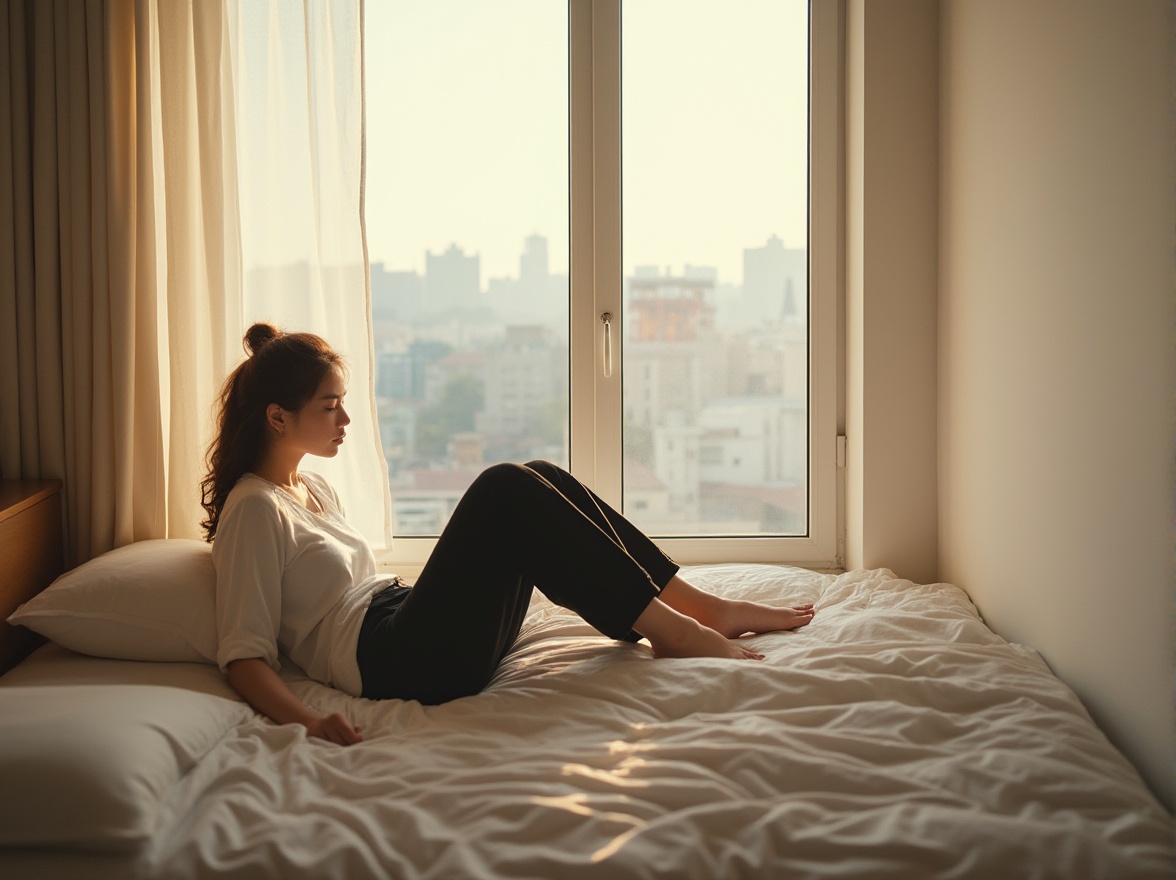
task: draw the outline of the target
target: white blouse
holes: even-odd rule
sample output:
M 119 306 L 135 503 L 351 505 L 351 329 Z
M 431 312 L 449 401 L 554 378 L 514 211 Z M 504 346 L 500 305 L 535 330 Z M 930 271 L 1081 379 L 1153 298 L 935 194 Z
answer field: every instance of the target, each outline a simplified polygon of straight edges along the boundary
M 277 671 L 280 653 L 285 654 L 311 678 L 355 696 L 361 695 L 362 684 L 356 653 L 360 628 L 372 595 L 390 582 L 391 575 L 377 575 L 374 555 L 363 537 L 346 522 L 334 489 L 320 476 L 303 471 L 302 478 L 323 512 L 313 513 L 277 485 L 250 473 L 243 476 L 229 493 L 220 515 L 211 553 L 215 567 L 218 640 L 217 662 L 223 670 L 235 659 L 261 658 Z

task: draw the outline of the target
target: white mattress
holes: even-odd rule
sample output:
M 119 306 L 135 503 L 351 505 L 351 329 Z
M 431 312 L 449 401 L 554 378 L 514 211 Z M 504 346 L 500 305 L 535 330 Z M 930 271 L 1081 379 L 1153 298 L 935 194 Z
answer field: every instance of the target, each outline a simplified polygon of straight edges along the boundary
M 257 716 L 227 725 L 225 734 L 158 799 L 158 824 L 141 848 L 113 855 L 49 847 L 0 849 L 0 875 L 7 877 L 310 878 L 415 877 L 702 878 L 1171 878 L 1174 822 L 1093 724 L 1077 699 L 1030 649 L 1004 642 L 985 627 L 962 591 L 947 585 L 918 586 L 880 570 L 828 576 L 787 568 L 745 565 L 689 568 L 692 581 L 725 594 L 776 602 L 815 601 L 819 610 L 810 627 L 751 639 L 766 661 L 654 660 L 645 646 L 610 642 L 569 613 L 537 599 L 517 646 L 486 693 L 437 707 L 353 699 L 291 674 L 294 689 L 323 710 L 343 710 L 364 726 L 365 742 L 347 749 L 307 738 L 300 726 L 274 726 Z M 214 667 L 93 660 L 49 646 L 0 681 L 4 687 L 53 689 L 80 683 L 165 685 L 225 697 Z

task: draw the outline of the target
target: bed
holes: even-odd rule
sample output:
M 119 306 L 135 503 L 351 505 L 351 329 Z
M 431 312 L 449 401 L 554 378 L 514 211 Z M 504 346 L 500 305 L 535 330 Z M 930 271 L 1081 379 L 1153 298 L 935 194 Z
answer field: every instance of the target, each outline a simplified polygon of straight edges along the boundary
M 691 581 L 717 592 L 772 602 L 813 601 L 819 610 L 811 626 L 752 639 L 764 662 L 653 659 L 646 645 L 613 642 L 537 595 L 515 649 L 485 693 L 438 707 L 351 698 L 282 669 L 295 691 L 322 710 L 342 710 L 363 725 L 365 741 L 348 749 L 305 737 L 302 727 L 272 725 L 238 700 L 209 658 L 203 594 L 211 570 L 203 544 L 171 541 L 131 545 L 101 574 L 110 554 L 75 570 L 23 608 L 24 622 L 54 638 L 0 678 L 0 876 L 7 878 L 563 878 L 1171 878 L 1174 821 L 1036 653 L 992 634 L 962 591 L 947 584 L 918 585 L 880 569 L 829 575 L 776 565 L 718 565 L 687 568 Z M 171 597 L 173 620 L 153 625 L 150 595 Z M 73 590 L 73 608 L 29 608 L 37 601 Z M 138 551 L 152 558 L 136 571 L 124 561 Z M 90 656 L 62 645 L 97 653 L 128 654 L 133 660 Z

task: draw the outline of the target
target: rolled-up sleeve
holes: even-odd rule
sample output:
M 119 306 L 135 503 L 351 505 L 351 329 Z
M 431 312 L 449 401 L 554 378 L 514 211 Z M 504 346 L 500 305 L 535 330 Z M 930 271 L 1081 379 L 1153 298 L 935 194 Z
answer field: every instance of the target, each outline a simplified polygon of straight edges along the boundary
M 265 495 L 246 495 L 226 505 L 218 525 L 212 552 L 216 575 L 216 602 L 218 641 L 217 662 L 223 671 L 233 659 L 261 658 L 275 670 L 279 669 L 278 638 L 282 608 L 282 577 L 285 564 L 284 529 L 279 509 Z

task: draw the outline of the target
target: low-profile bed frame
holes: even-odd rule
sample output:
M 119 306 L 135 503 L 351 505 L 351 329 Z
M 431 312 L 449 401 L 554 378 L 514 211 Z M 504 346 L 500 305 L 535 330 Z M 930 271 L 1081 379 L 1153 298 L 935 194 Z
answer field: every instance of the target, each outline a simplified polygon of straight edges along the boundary
M 62 513 L 59 481 L 35 481 L 0 481 L 0 615 L 0 674 L 14 665 L 44 640 L 27 629 L 7 624 L 8 615 L 46 587 L 63 571 Z

